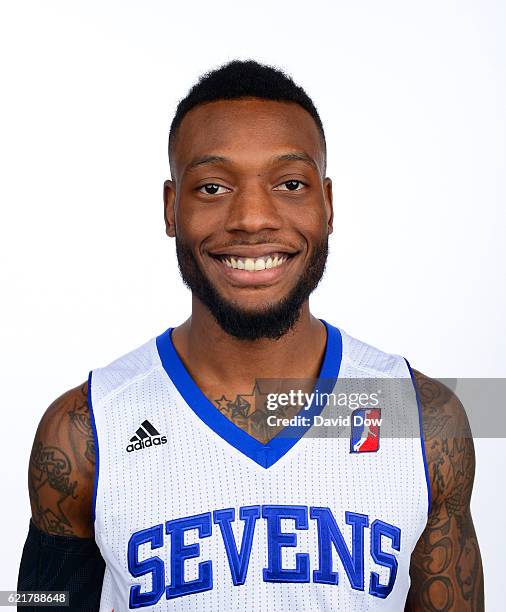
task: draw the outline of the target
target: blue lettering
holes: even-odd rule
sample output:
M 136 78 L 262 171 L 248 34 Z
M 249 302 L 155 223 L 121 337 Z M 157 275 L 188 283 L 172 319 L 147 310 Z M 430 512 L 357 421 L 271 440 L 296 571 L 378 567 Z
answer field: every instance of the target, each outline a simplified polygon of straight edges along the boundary
M 200 544 L 196 543 L 188 545 L 184 545 L 184 532 L 193 529 L 198 529 L 199 538 L 208 537 L 212 534 L 211 512 L 166 522 L 166 533 L 171 535 L 171 583 L 166 590 L 166 595 L 168 599 L 213 589 L 212 572 L 212 564 L 210 560 L 199 563 L 198 568 L 198 578 L 190 581 L 184 582 L 184 564 L 187 559 L 198 557 L 200 553 Z
M 295 554 L 296 564 L 296 569 L 288 569 L 282 568 L 281 551 L 283 547 L 295 547 L 297 543 L 297 534 L 281 532 L 281 519 L 293 519 L 297 530 L 308 530 L 308 508 L 304 506 L 274 505 L 263 505 L 262 510 L 262 517 L 267 519 L 268 555 L 268 567 L 263 569 L 263 577 L 266 582 L 310 582 L 310 562 L 308 553 L 299 553 Z
M 142 561 L 138 560 L 138 550 L 140 545 L 150 542 L 152 550 L 163 546 L 163 523 L 134 533 L 129 539 L 127 552 L 128 562 L 128 568 L 132 576 L 139 577 L 151 573 L 152 575 L 152 591 L 141 593 L 141 586 L 137 584 L 132 586 L 130 590 L 129 603 L 129 608 L 136 608 L 154 605 L 158 602 L 164 591 L 164 564 L 161 558 L 157 556 L 151 557 Z
M 313 572 L 313 579 L 315 583 L 335 584 L 339 583 L 338 573 L 332 571 L 332 544 L 334 545 L 348 577 L 351 587 L 356 590 L 364 590 L 364 528 L 368 526 L 369 520 L 367 515 L 345 512 L 345 519 L 347 524 L 352 526 L 352 553 L 350 553 L 343 536 L 331 511 L 326 507 L 311 507 L 310 518 L 317 520 L 318 534 L 319 560 L 319 569 Z
M 391 539 L 393 549 L 399 552 L 401 532 L 399 528 L 379 520 L 375 520 L 371 526 L 371 555 L 376 563 L 390 569 L 390 576 L 387 585 L 380 584 L 379 575 L 375 572 L 371 572 L 369 591 L 371 595 L 381 598 L 386 598 L 392 590 L 396 579 L 398 564 L 396 557 L 392 554 L 382 551 L 381 546 L 381 537 L 385 536 Z
M 245 583 L 249 563 L 254 533 L 257 519 L 260 517 L 260 506 L 247 506 L 240 508 L 240 519 L 245 522 L 240 551 L 238 554 L 237 547 L 231 524 L 235 519 L 235 509 L 232 508 L 214 511 L 213 516 L 214 523 L 219 524 L 225 547 L 231 572 L 232 580 L 234 585 L 240 585 Z
M 243 523 L 242 538 L 237 537 L 233 528 L 236 520 L 236 508 L 227 508 L 168 521 L 161 524 L 134 532 L 127 543 L 128 570 L 134 578 L 146 576 L 149 591 L 141 591 L 143 583 L 131 585 L 128 605 L 132 609 L 156 605 L 165 592 L 167 600 L 213 589 L 213 568 L 211 559 L 200 561 L 201 543 L 185 544 L 185 532 L 196 529 L 199 539 L 212 536 L 213 523 L 219 526 L 230 570 L 232 583 L 236 586 L 245 584 L 259 517 L 265 519 L 266 530 L 267 566 L 261 571 L 264 582 L 307 583 L 312 579 L 314 583 L 338 585 L 341 564 L 345 571 L 351 588 L 363 592 L 365 588 L 364 566 L 365 529 L 370 528 L 370 556 L 376 564 L 389 570 L 388 578 L 381 578 L 378 572 L 370 572 L 368 594 L 384 600 L 392 592 L 396 581 L 401 540 L 401 529 L 378 519 L 369 524 L 369 516 L 345 511 L 345 522 L 351 529 L 351 546 L 347 545 L 349 531 L 341 530 L 330 508 L 296 505 L 254 505 L 239 507 L 238 516 Z M 318 568 L 310 572 L 310 554 L 295 551 L 295 568 L 283 567 L 283 548 L 296 548 L 298 543 L 297 530 L 309 530 L 309 517 L 316 522 L 318 541 Z M 165 563 L 157 554 L 140 560 L 140 556 L 163 547 L 165 533 L 170 537 L 170 584 L 165 585 Z M 197 578 L 185 581 L 185 562 L 195 558 Z M 294 529 L 282 531 L 283 519 L 294 520 Z M 382 538 L 388 538 L 393 552 L 385 552 Z M 339 571 L 335 570 L 336 553 L 340 563 Z

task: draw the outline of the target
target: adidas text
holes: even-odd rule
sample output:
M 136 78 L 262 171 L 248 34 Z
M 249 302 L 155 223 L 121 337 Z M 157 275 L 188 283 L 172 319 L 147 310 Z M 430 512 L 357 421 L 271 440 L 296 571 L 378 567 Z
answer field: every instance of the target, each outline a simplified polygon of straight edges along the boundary
M 161 445 L 167 443 L 167 436 L 158 436 L 156 437 L 151 437 L 144 440 L 140 440 L 134 443 L 130 443 L 126 448 L 127 452 L 132 452 L 136 450 L 139 450 L 150 447 L 154 445 Z

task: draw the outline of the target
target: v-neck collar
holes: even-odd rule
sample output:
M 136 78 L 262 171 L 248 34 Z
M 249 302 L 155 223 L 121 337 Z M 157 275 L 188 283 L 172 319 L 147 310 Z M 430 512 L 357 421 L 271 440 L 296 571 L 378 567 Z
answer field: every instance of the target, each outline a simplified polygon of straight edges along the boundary
M 156 338 L 156 345 L 164 369 L 191 410 L 213 431 L 232 446 L 264 468 L 269 468 L 289 451 L 311 427 L 301 425 L 287 426 L 266 443 L 261 443 L 222 414 L 204 394 L 192 378 L 175 349 L 171 336 L 173 328 L 169 328 Z M 317 381 L 313 389 L 314 394 L 312 403 L 307 410 L 303 406 L 298 414 L 309 418 L 307 422 L 312 423 L 314 417 L 322 412 L 324 406 L 314 401 L 317 394 L 330 393 L 333 389 L 339 374 L 342 356 L 342 338 L 339 329 L 322 320 L 326 327 L 327 333 L 325 352 Z

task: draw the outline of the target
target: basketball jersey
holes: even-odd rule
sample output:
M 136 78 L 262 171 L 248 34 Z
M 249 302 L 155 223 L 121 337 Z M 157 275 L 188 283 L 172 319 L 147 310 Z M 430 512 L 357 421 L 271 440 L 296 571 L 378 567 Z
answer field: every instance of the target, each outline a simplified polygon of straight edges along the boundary
M 409 558 L 426 524 L 430 500 L 418 398 L 407 360 L 363 343 L 324 321 L 328 338 L 318 380 L 331 381 L 328 391 L 342 379 L 359 384 L 361 379 L 405 379 L 410 384 L 375 405 L 353 411 L 354 416 L 392 416 L 400 424 L 397 437 L 384 435 L 379 420 L 339 427 L 339 435 L 319 436 L 315 427 L 289 426 L 264 445 L 233 423 L 199 389 L 173 347 L 170 328 L 106 366 L 89 371 L 88 399 L 97 453 L 94 501 L 95 538 L 106 564 L 99 611 L 120 612 L 132 609 L 204 612 L 337 611 L 403 610 L 409 587 Z M 321 420 L 333 410 L 332 406 L 305 405 L 304 414 Z M 416 426 L 416 436 L 407 434 Z

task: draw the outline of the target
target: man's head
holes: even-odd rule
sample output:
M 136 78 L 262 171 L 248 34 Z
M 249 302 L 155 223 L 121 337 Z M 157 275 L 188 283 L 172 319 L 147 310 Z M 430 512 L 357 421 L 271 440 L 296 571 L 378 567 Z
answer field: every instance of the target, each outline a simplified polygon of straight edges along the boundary
M 180 103 L 172 123 L 169 140 L 169 154 L 172 179 L 165 184 L 165 213 L 167 234 L 176 238 L 178 261 L 183 279 L 198 300 L 206 306 L 226 332 L 241 339 L 278 338 L 291 328 L 298 318 L 301 308 L 320 280 L 325 267 L 328 234 L 332 231 L 332 196 L 330 179 L 325 178 L 326 152 L 324 132 L 317 111 L 307 94 L 280 70 L 251 61 L 236 60 L 203 76 Z

